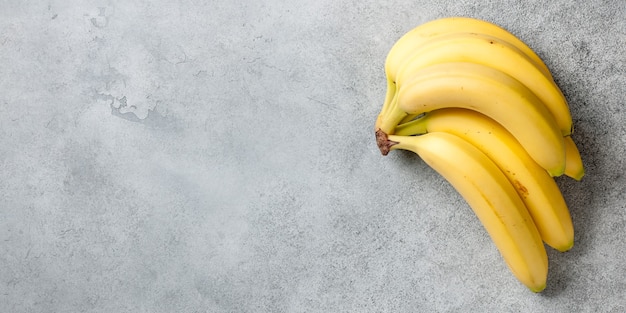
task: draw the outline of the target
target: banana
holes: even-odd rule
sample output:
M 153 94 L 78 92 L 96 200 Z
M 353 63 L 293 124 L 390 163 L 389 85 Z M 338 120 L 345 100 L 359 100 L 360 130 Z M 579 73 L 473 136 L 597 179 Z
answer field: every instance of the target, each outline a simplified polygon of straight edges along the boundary
M 527 55 L 512 45 L 495 37 L 476 33 L 455 33 L 447 35 L 440 36 L 424 44 L 408 59 L 402 65 L 398 70 L 396 76 L 396 85 L 398 89 L 419 70 L 434 64 L 453 62 L 466 62 L 479 64 L 494 68 L 518 80 L 534 93 L 545 105 L 554 117 L 561 131 L 562 135 L 566 136 L 571 134 L 572 126 L 572 119 L 568 104 L 559 87 L 538 68 Z
M 399 38 L 389 51 L 385 63 L 385 70 L 388 83 L 386 95 L 381 112 L 384 115 L 396 92 L 395 77 L 403 62 L 413 54 L 414 50 L 422 46 L 424 42 L 432 39 L 438 36 L 452 33 L 463 32 L 478 33 L 493 36 L 509 43 L 514 46 L 528 56 L 547 77 L 552 80 L 551 73 L 545 64 L 537 54 L 522 41 L 514 35 L 501 27 L 489 22 L 478 19 L 466 17 L 447 17 L 430 21 L 420 25 L 411 30 Z
M 401 67 L 403 62 L 414 53 L 414 50 L 418 48 L 425 42 L 435 37 L 447 34 L 460 32 L 484 34 L 498 38 L 511 44 L 528 56 L 541 70 L 547 76 L 552 78 L 551 74 L 548 68 L 539 56 L 529 47 L 517 37 L 503 28 L 495 24 L 480 19 L 464 17 L 446 17 L 427 22 L 416 27 L 405 34 L 397 40 L 388 53 L 385 63 L 385 70 L 389 75 L 393 76 Z M 396 81 L 392 77 L 391 81 Z
M 535 293 L 542 291 L 546 285 L 548 266 L 547 255 L 539 234 L 529 214 L 515 189 L 498 167 L 480 150 L 457 136 L 441 132 L 433 132 L 418 136 L 407 136 L 389 135 L 385 140 L 385 144 L 390 150 L 403 149 L 415 152 L 431 167 L 450 183 L 467 202 L 483 225 L 510 269 L 518 280 Z
M 576 145 L 571 136 L 564 137 L 566 160 L 566 165 L 564 174 L 567 176 L 579 181 L 581 180 L 585 173 L 585 171 L 581 157 L 578 149 Z
M 397 124 L 409 114 L 420 114 L 446 107 L 457 107 L 475 110 L 490 117 L 505 127 L 517 139 L 536 162 L 553 176 L 561 176 L 565 169 L 565 151 L 564 140 L 554 118 L 540 100 L 520 82 L 505 74 L 492 68 L 477 64 L 459 62 L 461 63 L 446 63 L 433 65 L 418 71 L 412 79 L 406 82 L 398 92 L 394 106 L 382 122 L 381 127 L 377 132 L 377 141 L 382 142 L 378 138 L 384 134 L 392 134 Z M 389 152 L 384 146 L 379 146 L 383 155 Z
M 574 243 L 574 232 L 571 217 L 565 201 L 554 179 L 532 159 L 515 138 L 505 129 L 493 120 L 484 115 L 471 110 L 454 108 L 447 108 L 433 111 L 418 119 L 403 125 L 399 125 L 396 129 L 396 135 L 410 135 L 423 134 L 429 132 L 446 132 L 457 136 L 465 140 L 481 150 L 498 166 L 515 188 L 531 215 L 544 242 L 551 247 L 562 252 L 570 250 Z

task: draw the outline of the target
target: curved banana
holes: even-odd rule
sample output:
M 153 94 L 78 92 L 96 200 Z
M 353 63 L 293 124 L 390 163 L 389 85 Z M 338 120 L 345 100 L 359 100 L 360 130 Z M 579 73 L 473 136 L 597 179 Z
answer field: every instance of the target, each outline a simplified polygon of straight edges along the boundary
M 397 40 L 388 53 L 385 63 L 385 70 L 387 77 L 388 85 L 384 104 L 381 113 L 384 114 L 389 104 L 392 100 L 396 92 L 395 79 L 395 75 L 400 68 L 402 63 L 413 54 L 415 49 L 419 48 L 424 42 L 441 35 L 459 32 L 467 32 L 484 34 L 496 37 L 509 43 L 525 53 L 548 78 L 552 79 L 551 73 L 545 64 L 537 54 L 522 41 L 514 35 L 503 28 L 490 22 L 474 18 L 464 17 L 446 17 L 427 22 L 418 26 L 406 33 Z
M 393 75 L 398 71 L 405 59 L 412 55 L 415 49 L 419 48 L 424 42 L 441 35 L 460 32 L 484 34 L 498 38 L 507 42 L 516 47 L 533 60 L 545 75 L 551 78 L 551 73 L 543 61 L 535 52 L 516 36 L 498 25 L 480 19 L 465 17 L 447 17 L 430 21 L 422 24 L 409 31 L 397 40 L 388 53 L 385 63 L 385 70 L 389 75 Z
M 581 157 L 578 149 L 576 145 L 571 136 L 564 137 L 566 160 L 566 165 L 564 174 L 567 176 L 579 181 L 581 180 L 585 173 L 585 171 Z
M 471 63 L 445 63 L 433 65 L 421 70 L 401 87 L 398 93 L 396 105 L 381 125 L 380 133 L 392 133 L 398 123 L 409 114 L 420 114 L 446 107 L 457 107 L 475 110 L 492 118 L 505 127 L 517 139 L 536 162 L 553 176 L 561 176 L 565 169 L 565 153 L 564 140 L 554 118 L 539 99 L 520 82 L 501 72 L 489 67 Z M 390 126 L 392 132 L 387 132 L 382 126 Z M 385 154 L 384 148 L 380 151 Z
M 458 191 L 475 213 L 487 231 L 509 267 L 517 279 L 534 292 L 541 292 L 546 285 L 548 266 L 547 255 L 539 234 L 523 203 L 513 187 L 502 172 L 485 154 L 469 143 L 454 135 L 440 132 L 433 132 L 418 136 L 406 136 L 388 135 L 388 145 L 392 150 L 403 149 L 415 152 L 430 166 L 441 175 Z
M 497 165 L 506 176 L 522 199 L 534 221 L 544 242 L 556 250 L 563 252 L 571 249 L 574 243 L 574 232 L 571 217 L 567 206 L 558 186 L 552 177 L 532 159 L 515 138 L 505 129 L 493 120 L 484 115 L 472 110 L 452 108 L 433 111 L 418 119 L 396 128 L 396 135 L 414 135 L 429 132 L 446 132 L 460 137 L 481 150 Z
M 426 43 L 416 50 L 414 54 L 402 64 L 396 75 L 396 84 L 399 88 L 419 70 L 434 64 L 453 62 L 466 62 L 479 64 L 496 69 L 518 80 L 527 87 L 543 102 L 554 117 L 560 129 L 563 136 L 571 135 L 572 119 L 568 104 L 559 87 L 550 79 L 520 50 L 504 41 L 492 36 L 474 33 L 454 33 L 448 35 L 440 36 Z

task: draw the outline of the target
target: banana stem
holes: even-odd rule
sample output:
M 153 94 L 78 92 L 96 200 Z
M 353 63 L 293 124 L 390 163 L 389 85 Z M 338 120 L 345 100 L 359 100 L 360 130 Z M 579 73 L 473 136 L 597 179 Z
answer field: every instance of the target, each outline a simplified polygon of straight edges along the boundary
M 395 130 L 395 135 L 401 135 L 408 136 L 415 135 L 424 134 L 428 132 L 427 127 L 427 115 L 414 120 L 398 125 Z
M 380 150 L 382 155 L 385 156 L 390 152 L 392 146 L 393 146 L 399 143 L 394 141 L 389 140 L 388 135 L 383 131 L 379 129 L 378 129 L 375 134 L 377 144 Z
M 407 113 L 397 108 L 396 101 L 397 103 L 397 94 L 392 104 L 393 106 L 389 108 L 388 113 L 385 115 L 379 116 L 379 119 L 377 121 L 377 130 L 381 130 L 387 134 L 394 134 L 396 126 L 400 123 L 403 118 L 407 116 Z
M 397 91 L 396 84 L 392 80 L 388 79 L 387 80 L 387 89 L 384 103 L 380 114 L 382 115 L 386 115 L 391 105 Z

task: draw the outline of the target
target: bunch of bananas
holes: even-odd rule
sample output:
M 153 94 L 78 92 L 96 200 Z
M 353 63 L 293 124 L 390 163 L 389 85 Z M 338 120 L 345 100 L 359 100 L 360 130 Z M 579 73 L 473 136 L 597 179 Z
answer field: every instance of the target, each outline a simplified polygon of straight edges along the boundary
M 391 49 L 385 62 L 387 93 L 375 126 L 377 144 L 384 156 L 392 150 L 401 149 L 416 152 L 423 161 L 445 178 L 463 197 L 482 223 L 510 269 L 518 280 L 534 292 L 541 292 L 546 286 L 548 262 L 544 244 L 562 252 L 572 249 L 574 238 L 573 226 L 567 205 L 553 177 L 564 175 L 580 180 L 585 173 L 578 149 L 571 137 L 572 119 L 567 102 L 543 61 L 522 41 L 506 30 L 492 23 L 472 18 L 450 17 L 427 22 L 415 28 L 400 38 Z

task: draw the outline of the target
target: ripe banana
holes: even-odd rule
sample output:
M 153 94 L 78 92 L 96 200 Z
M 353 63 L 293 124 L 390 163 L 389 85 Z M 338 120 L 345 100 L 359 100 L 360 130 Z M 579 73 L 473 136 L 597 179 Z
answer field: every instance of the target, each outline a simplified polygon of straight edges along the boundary
M 430 66 L 421 70 L 401 87 L 396 98 L 397 102 L 381 126 L 390 126 L 391 132 L 382 127 L 377 136 L 381 133 L 392 134 L 397 124 L 408 114 L 420 114 L 446 107 L 457 107 L 475 110 L 494 119 L 512 133 L 536 162 L 554 176 L 562 175 L 565 168 L 565 150 L 563 138 L 554 118 L 539 99 L 520 82 L 499 71 L 482 65 L 470 63 L 445 63 Z M 381 152 L 386 153 L 383 145 Z
M 565 201 L 554 179 L 530 157 L 523 147 L 519 143 L 507 130 L 493 120 L 484 115 L 472 110 L 453 108 L 447 108 L 433 111 L 420 118 L 396 128 L 396 135 L 413 135 L 434 132 L 445 132 L 458 136 L 478 148 L 490 158 L 500 169 L 515 188 L 531 215 L 544 242 L 556 250 L 563 252 L 572 248 L 574 241 L 574 232 L 571 218 Z
M 557 85 L 539 69 L 535 63 L 525 54 L 514 46 L 504 41 L 492 36 L 474 33 L 454 33 L 443 35 L 424 43 L 421 47 L 416 49 L 414 54 L 401 65 L 396 74 L 396 88 L 402 88 L 403 83 L 408 80 L 418 71 L 430 65 L 453 62 L 466 62 L 479 64 L 496 69 L 518 80 L 536 95 L 544 104 L 554 117 L 563 135 L 570 135 L 572 128 L 572 119 L 567 102 Z
M 452 33 L 463 32 L 476 33 L 488 35 L 498 38 L 511 44 L 528 56 L 546 76 L 552 80 L 550 71 L 538 55 L 523 42 L 511 33 L 504 29 L 492 23 L 478 19 L 466 17 L 448 17 L 430 21 L 415 28 L 405 34 L 393 45 L 388 54 L 385 63 L 385 70 L 387 77 L 387 91 L 381 114 L 385 114 L 388 107 L 396 93 L 395 76 L 402 63 L 414 53 L 414 50 L 422 46 L 424 42 L 432 39 L 438 36 Z
M 566 165 L 564 174 L 567 176 L 579 181 L 581 180 L 585 173 L 583 163 L 578 149 L 576 145 L 571 136 L 564 137 L 566 160 Z
M 402 149 L 414 151 L 429 165 L 443 176 L 463 197 L 479 218 L 515 276 L 531 290 L 538 292 L 545 289 L 548 263 L 543 242 L 560 251 L 567 251 L 573 246 L 574 232 L 571 218 L 565 200 L 552 176 L 566 175 L 580 181 L 585 172 L 579 151 L 572 138 L 572 117 L 566 100 L 547 67 L 536 53 L 514 35 L 495 24 L 473 18 L 451 17 L 427 22 L 406 33 L 393 45 L 385 61 L 387 92 L 384 103 L 375 123 L 376 140 L 382 154 L 386 156 L 391 150 Z
M 548 266 L 547 255 L 539 234 L 529 214 L 514 187 L 493 161 L 477 148 L 455 135 L 441 132 L 432 132 L 418 136 L 408 136 L 388 135 L 384 143 L 390 150 L 401 149 L 409 150 L 416 153 L 455 188 L 473 210 L 485 228 L 507 264 L 518 280 L 534 292 L 541 292 L 546 285 Z

